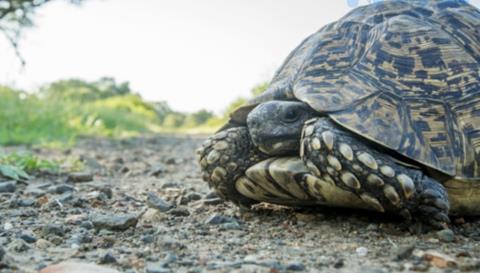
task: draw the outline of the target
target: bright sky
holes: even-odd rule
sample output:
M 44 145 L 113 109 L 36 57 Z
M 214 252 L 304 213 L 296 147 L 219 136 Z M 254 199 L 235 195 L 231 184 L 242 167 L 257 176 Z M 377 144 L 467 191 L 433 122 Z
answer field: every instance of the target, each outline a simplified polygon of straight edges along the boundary
M 0 84 L 9 84 L 30 90 L 48 82 L 72 77 L 93 80 L 106 76 L 113 76 L 119 81 L 129 81 L 133 89 L 149 100 L 165 100 L 176 110 L 192 112 L 202 108 L 220 111 L 230 102 L 240 96 L 246 96 L 254 85 L 270 79 L 276 69 L 288 54 L 301 40 L 327 23 L 336 20 L 357 5 L 371 0 L 129 0 L 88 0 L 80 7 L 69 5 L 62 1 L 55 1 L 41 9 L 36 16 L 37 27 L 27 30 L 21 43 L 21 51 L 27 62 L 26 67 L 22 69 L 12 50 L 4 40 L 0 38 Z M 480 6 L 480 0 L 471 0 L 472 5 Z

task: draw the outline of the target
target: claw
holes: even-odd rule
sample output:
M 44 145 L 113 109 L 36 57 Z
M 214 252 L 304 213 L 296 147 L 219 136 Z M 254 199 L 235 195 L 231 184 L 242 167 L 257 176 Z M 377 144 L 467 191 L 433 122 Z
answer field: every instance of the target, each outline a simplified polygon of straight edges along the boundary
M 448 228 L 448 224 L 444 222 L 434 221 L 436 220 L 431 219 L 429 221 L 428 219 L 428 224 L 429 224 L 434 227 L 438 229 L 444 229 Z
M 434 214 L 433 217 L 437 220 L 441 222 L 448 223 L 450 223 L 450 219 L 449 218 L 446 214 L 442 213 L 436 213 L 438 214 Z
M 434 198 L 430 198 L 422 200 L 422 204 L 435 206 L 437 208 L 444 211 L 448 211 L 449 209 L 449 204 L 443 200 L 438 197 Z
M 435 191 L 431 189 L 426 189 L 420 194 L 420 198 L 425 199 L 436 199 L 440 198 L 439 194 Z
M 411 222 L 412 218 L 412 216 L 409 210 L 407 209 L 402 209 L 404 210 L 400 211 L 400 216 L 402 216 L 407 222 Z
M 435 199 L 434 201 L 434 205 L 438 208 L 444 211 L 448 211 L 449 209 L 449 204 L 443 200 L 439 199 Z

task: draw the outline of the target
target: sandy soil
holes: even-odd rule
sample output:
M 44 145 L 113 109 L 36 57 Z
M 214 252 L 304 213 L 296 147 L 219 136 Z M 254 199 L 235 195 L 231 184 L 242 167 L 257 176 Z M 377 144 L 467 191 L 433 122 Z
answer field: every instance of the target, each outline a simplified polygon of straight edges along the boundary
M 34 149 L 33 153 L 49 159 L 77 158 L 84 162 L 86 174 L 66 173 L 59 174 L 39 173 L 28 183 L 14 183 L 14 189 L 0 193 L 0 272 L 35 272 L 51 264 L 67 260 L 82 261 L 116 269 L 121 272 L 357 272 L 370 273 L 393 272 L 480 272 L 480 218 L 455 218 L 451 230 L 419 233 L 402 225 L 400 219 L 367 212 L 341 209 L 319 208 L 315 210 L 295 209 L 262 204 L 249 211 L 240 211 L 234 206 L 219 199 L 201 179 L 194 150 L 203 142 L 203 137 L 149 136 L 124 140 L 86 139 L 68 150 Z

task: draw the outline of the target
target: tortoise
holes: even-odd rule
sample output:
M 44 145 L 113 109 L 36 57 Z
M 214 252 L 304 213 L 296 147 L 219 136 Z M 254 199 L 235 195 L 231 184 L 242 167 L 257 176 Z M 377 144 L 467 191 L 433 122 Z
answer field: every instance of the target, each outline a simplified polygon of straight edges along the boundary
M 244 207 L 263 202 L 294 206 L 338 206 L 369 209 L 381 212 L 398 214 L 408 221 L 416 219 L 438 228 L 445 227 L 449 222 L 449 215 L 480 215 L 480 11 L 463 1 L 444 0 L 414 1 L 383 1 L 356 8 L 339 20 L 325 26 L 307 38 L 293 50 L 275 74 L 266 91 L 232 113 L 227 124 L 205 142 L 199 152 L 203 178 L 222 197 Z

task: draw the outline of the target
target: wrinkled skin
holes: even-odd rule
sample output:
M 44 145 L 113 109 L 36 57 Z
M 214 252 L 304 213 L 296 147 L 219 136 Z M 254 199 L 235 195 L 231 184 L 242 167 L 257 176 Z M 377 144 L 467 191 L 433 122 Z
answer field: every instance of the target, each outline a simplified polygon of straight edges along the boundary
M 261 151 L 271 156 L 288 155 L 297 155 L 300 148 L 300 138 L 304 123 L 308 120 L 319 115 L 305 103 L 293 101 L 271 101 L 259 105 L 247 116 L 247 126 L 253 142 Z

